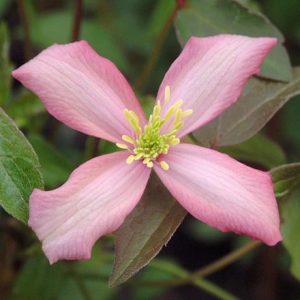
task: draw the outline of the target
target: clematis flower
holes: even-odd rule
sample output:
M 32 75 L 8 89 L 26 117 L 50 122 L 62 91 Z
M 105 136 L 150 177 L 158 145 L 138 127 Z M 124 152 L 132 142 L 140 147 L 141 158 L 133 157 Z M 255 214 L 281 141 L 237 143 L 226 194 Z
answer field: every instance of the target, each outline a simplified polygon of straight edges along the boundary
M 247 80 L 251 75 L 259 73 L 259 65 L 277 41 L 272 38 L 255 38 L 233 35 L 219 35 L 205 38 L 190 38 L 183 50 L 167 72 L 160 86 L 152 115 L 147 121 L 136 96 L 124 77 L 112 62 L 100 56 L 84 41 L 63 45 L 54 45 L 43 51 L 36 57 L 13 72 L 13 76 L 38 95 L 50 114 L 70 127 L 81 132 L 116 143 L 122 150 L 92 159 L 77 168 L 63 186 L 51 191 L 34 190 L 30 198 L 30 213 L 29 224 L 43 243 L 43 249 L 51 264 L 60 259 L 88 259 L 91 254 L 91 249 L 96 240 L 103 235 L 114 232 L 138 203 L 153 169 L 176 200 L 194 217 L 221 230 L 244 234 L 272 246 L 281 240 L 278 210 L 269 173 L 256 170 L 240 163 L 226 155 L 213 150 L 181 142 L 182 137 L 205 124 L 220 114 L 237 100 Z

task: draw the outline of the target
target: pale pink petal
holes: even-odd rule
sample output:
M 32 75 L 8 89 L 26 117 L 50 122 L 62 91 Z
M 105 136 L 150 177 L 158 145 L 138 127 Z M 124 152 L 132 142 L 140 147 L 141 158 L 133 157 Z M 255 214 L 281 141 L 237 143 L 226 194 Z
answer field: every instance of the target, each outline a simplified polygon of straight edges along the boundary
M 255 239 L 260 240 L 269 245 L 273 245 L 281 240 L 281 235 L 279 229 L 280 222 L 277 205 L 275 198 L 270 173 L 259 171 L 242 164 L 226 155 L 216 151 L 189 144 L 180 144 L 170 149 L 169 153 L 162 158 L 169 164 L 169 170 L 165 171 L 155 165 L 155 171 L 172 194 L 181 204 L 184 208 L 188 211 L 196 218 L 206 223 L 223 231 L 232 231 L 236 233 L 245 234 Z
M 48 110 L 53 116 L 72 128 L 79 131 L 115 142 L 120 141 L 122 134 L 130 134 L 132 131 L 127 121 L 124 117 L 123 112 L 125 108 L 131 109 L 138 113 L 144 123 L 144 115 L 134 93 L 126 80 L 113 63 L 107 59 L 100 56 L 85 41 L 81 41 L 65 45 L 54 45 L 43 51 L 36 57 L 13 72 L 12 75 L 21 82 L 26 87 L 38 95 Z
M 198 128 L 213 119 L 237 100 L 247 80 L 251 75 L 259 73 L 259 67 L 265 57 L 275 44 L 277 39 L 271 38 L 252 38 L 244 36 L 232 35 L 220 35 L 212 37 L 200 38 L 193 37 L 189 39 L 182 52 L 167 72 L 160 86 L 157 99 L 163 102 L 165 88 L 168 84 L 171 89 L 171 99 L 164 109 L 164 113 L 176 101 L 180 99 L 184 100 L 183 109 L 193 109 L 193 114 L 186 119 L 184 128 L 180 131 L 179 136 L 182 136 Z
M 117 229 L 139 201 L 149 177 L 150 169 L 139 162 L 135 162 L 130 165 L 126 164 L 127 150 L 94 158 L 87 162 L 74 171 L 67 182 L 56 190 L 48 191 L 34 190 L 30 198 L 30 213 L 29 224 L 43 243 L 43 249 L 51 264 L 61 259 L 86 259 L 90 258 L 92 246 L 98 238 Z

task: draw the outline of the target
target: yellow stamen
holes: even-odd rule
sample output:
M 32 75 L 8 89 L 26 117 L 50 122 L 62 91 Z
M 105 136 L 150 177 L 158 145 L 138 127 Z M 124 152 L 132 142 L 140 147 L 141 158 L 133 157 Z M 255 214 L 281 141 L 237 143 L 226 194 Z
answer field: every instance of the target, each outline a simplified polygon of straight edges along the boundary
M 127 164 L 131 164 L 135 159 L 136 158 L 132 155 L 131 155 L 127 158 L 126 162 Z
M 164 104 L 168 103 L 170 99 L 170 86 L 166 86 L 165 89 L 164 100 Z
M 128 149 L 128 146 L 126 144 L 116 143 L 116 146 L 121 149 Z
M 166 171 L 169 169 L 169 164 L 164 161 L 161 161 L 160 164 L 161 168 Z
M 153 162 L 152 161 L 147 163 L 147 167 L 152 168 L 153 166 Z
M 124 110 L 124 115 L 134 131 L 134 136 L 123 135 L 122 140 L 132 146 L 124 144 L 117 143 L 117 146 L 122 149 L 128 149 L 132 154 L 128 156 L 126 161 L 129 165 L 135 160 L 142 160 L 143 164 L 150 168 L 154 167 L 154 162 L 163 154 L 167 154 L 170 147 L 180 143 L 180 139 L 176 135 L 183 126 L 185 118 L 193 112 L 192 109 L 184 110 L 180 107 L 184 104 L 183 100 L 179 100 L 169 107 L 166 113 L 161 117 L 161 113 L 165 104 L 169 102 L 171 96 L 170 91 L 170 87 L 166 85 L 163 105 L 162 106 L 159 100 L 154 107 L 153 112 L 149 117 L 148 124 L 141 128 L 139 119 L 136 113 L 127 109 Z M 162 169 L 166 171 L 169 169 L 169 165 L 164 161 L 160 161 L 159 164 Z
M 135 144 L 135 140 L 129 136 L 127 135 L 123 135 L 122 137 L 122 141 L 123 139 L 124 141 L 134 145 Z

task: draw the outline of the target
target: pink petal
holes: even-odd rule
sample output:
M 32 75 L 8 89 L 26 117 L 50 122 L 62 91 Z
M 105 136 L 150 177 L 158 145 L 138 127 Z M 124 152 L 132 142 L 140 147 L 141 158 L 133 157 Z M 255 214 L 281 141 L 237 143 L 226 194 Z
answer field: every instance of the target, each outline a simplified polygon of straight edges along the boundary
M 86 259 L 90 258 L 92 246 L 98 238 L 105 234 L 113 232 L 118 228 L 140 199 L 149 177 L 150 169 L 137 161 L 130 165 L 126 164 L 127 151 L 121 151 L 95 158 L 82 165 L 73 172 L 67 182 L 56 190 L 48 191 L 34 190 L 30 198 L 30 213 L 29 224 L 43 243 L 43 249 L 51 264 L 61 259 Z
M 123 115 L 124 108 L 126 108 L 136 111 L 144 123 L 145 117 L 133 91 L 124 77 L 112 62 L 100 56 L 85 41 L 81 41 L 65 45 L 54 45 L 43 51 L 36 57 L 13 72 L 12 75 L 21 82 L 26 87 L 38 95 L 50 113 L 59 120 L 74 129 L 79 131 L 115 142 L 121 141 L 121 134 L 131 134 L 131 128 Z
M 172 150 L 163 158 L 169 165 L 169 171 L 164 171 L 159 167 L 155 166 L 155 171 L 172 194 L 182 205 L 189 212 L 196 218 L 206 223 L 223 231 L 232 231 L 236 233 L 246 234 L 251 237 L 262 241 L 269 245 L 273 245 L 281 240 L 281 235 L 279 229 L 280 222 L 277 205 L 275 198 L 270 173 L 259 171 L 242 164 L 226 155 L 216 151 L 189 144 L 180 144 L 170 149 Z
M 194 37 L 190 38 L 179 57 L 176 59 L 167 72 L 160 86 L 157 98 L 163 103 L 165 87 L 169 85 L 171 89 L 171 99 L 164 109 L 164 113 L 173 104 L 180 99 L 184 100 L 183 109 L 193 109 L 193 114 L 186 118 L 185 125 L 180 132 L 178 136 L 182 136 L 198 128 L 213 119 L 237 100 L 247 80 L 251 75 L 259 73 L 259 67 L 265 57 L 276 43 L 276 39 L 272 38 L 252 38 L 244 36 L 232 35 L 219 35 L 214 37 L 198 38 Z

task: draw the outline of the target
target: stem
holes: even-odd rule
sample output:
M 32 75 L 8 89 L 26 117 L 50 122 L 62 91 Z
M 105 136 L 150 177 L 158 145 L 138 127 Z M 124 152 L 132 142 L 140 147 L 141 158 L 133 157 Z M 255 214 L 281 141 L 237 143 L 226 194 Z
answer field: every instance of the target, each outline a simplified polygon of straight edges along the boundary
M 261 245 L 261 243 L 257 241 L 251 241 L 240 248 L 235 250 L 221 258 L 191 274 L 189 280 L 191 280 L 195 279 L 199 277 L 204 277 L 216 272 L 234 262 L 246 254 L 260 245 Z
M 257 241 L 251 241 L 240 248 L 231 252 L 223 257 L 204 267 L 186 276 L 179 278 L 167 280 L 154 281 L 147 281 L 147 284 L 151 285 L 172 286 L 178 286 L 186 284 L 192 282 L 194 282 L 200 278 L 207 276 L 216 272 L 222 269 L 230 264 L 234 262 L 252 250 L 262 244 Z
M 73 42 L 78 40 L 80 35 L 81 24 L 83 13 L 83 0 L 77 0 L 75 9 L 73 25 L 71 39 L 72 43 Z
M 202 279 L 197 279 L 193 281 L 194 285 L 195 285 L 208 293 L 220 299 L 227 300 L 235 300 L 239 299 L 225 290 L 216 285 L 209 281 Z
M 227 291 L 218 286 L 211 282 L 203 278 L 196 278 L 192 280 L 191 279 L 190 283 L 212 295 L 220 299 L 227 300 L 236 300 L 237 298 L 233 295 Z M 150 266 L 160 271 L 174 275 L 180 279 L 187 278 L 191 276 L 186 270 L 179 268 L 181 267 L 175 268 L 171 268 L 163 266 L 157 262 L 153 261 Z M 154 282 L 154 281 L 139 280 L 133 283 L 137 285 L 154 286 L 160 286 L 169 287 L 169 280 L 163 280 Z
M 135 81 L 134 86 L 138 89 L 142 88 L 145 82 L 148 78 L 157 62 L 161 48 L 166 37 L 171 27 L 176 16 L 178 11 L 182 6 L 177 2 L 177 3 L 173 10 L 171 14 L 162 28 L 158 36 L 155 41 L 154 46 L 150 55 L 150 57 L 148 61 L 144 67 L 139 78 Z
M 25 0 L 18 0 L 17 2 L 18 10 L 20 18 L 21 23 L 23 28 L 24 38 L 24 53 L 25 59 L 26 61 L 30 59 L 31 57 L 32 51 L 30 34 L 30 30 L 29 23 L 26 11 L 25 2 Z

